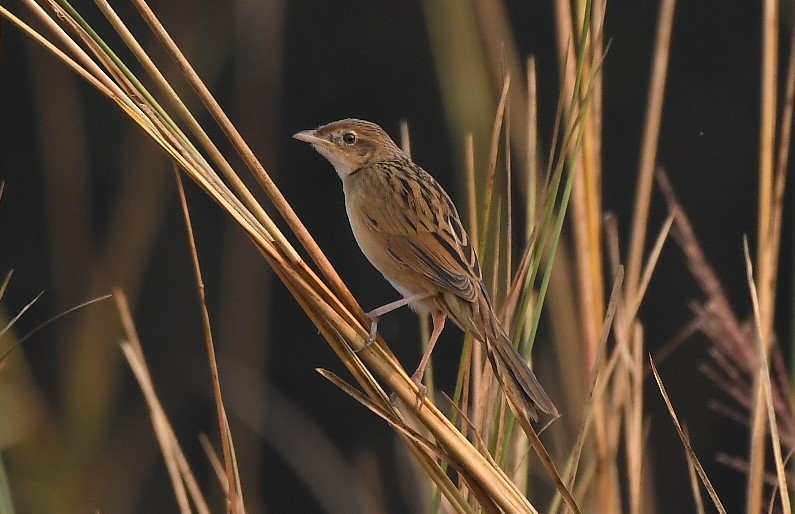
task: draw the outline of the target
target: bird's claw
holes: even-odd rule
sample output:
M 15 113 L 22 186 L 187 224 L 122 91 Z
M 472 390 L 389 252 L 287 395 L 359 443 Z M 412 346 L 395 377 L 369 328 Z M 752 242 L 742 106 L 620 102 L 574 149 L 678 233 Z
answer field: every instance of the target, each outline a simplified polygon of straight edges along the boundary
M 357 353 L 369 347 L 375 343 L 377 336 L 377 332 L 378 316 L 373 316 L 371 312 L 369 312 L 364 314 L 371 320 L 371 324 L 370 333 L 367 341 L 364 346 L 359 349 L 355 350 L 354 353 Z
M 418 411 L 424 403 L 425 399 L 427 395 L 427 388 L 422 382 L 422 378 L 418 376 L 412 376 L 412 381 L 414 382 L 418 389 L 416 400 L 415 407 Z
M 367 341 L 366 341 L 365 345 L 358 349 L 354 349 L 354 353 L 358 353 L 363 350 L 369 347 L 374 343 L 376 339 L 374 334 L 371 334 Z
M 412 377 L 412 382 L 414 382 L 418 389 L 416 396 L 416 401 L 414 405 L 415 409 L 418 410 L 422 407 L 425 401 L 427 394 L 427 388 L 421 381 L 421 377 Z M 397 403 L 399 401 L 399 397 L 393 392 L 390 396 L 390 404 L 394 407 Z

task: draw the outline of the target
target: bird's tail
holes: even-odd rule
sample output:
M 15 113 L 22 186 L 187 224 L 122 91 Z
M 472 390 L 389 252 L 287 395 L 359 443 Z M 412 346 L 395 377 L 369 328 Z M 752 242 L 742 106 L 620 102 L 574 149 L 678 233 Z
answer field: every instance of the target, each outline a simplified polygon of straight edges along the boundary
M 523 358 L 515 348 L 497 319 L 484 285 L 480 283 L 481 292 L 473 302 L 465 302 L 451 295 L 445 297 L 447 311 L 455 323 L 484 343 L 489 360 L 506 394 L 511 394 L 524 408 L 532 419 L 537 420 L 537 409 L 556 417 L 560 416 L 557 409 Z
M 485 344 L 490 361 L 503 388 L 510 388 L 519 399 L 523 399 L 531 419 L 537 420 L 537 409 L 555 417 L 559 416 L 558 410 L 522 357 L 513 345 L 503 330 L 498 326 L 486 339 Z

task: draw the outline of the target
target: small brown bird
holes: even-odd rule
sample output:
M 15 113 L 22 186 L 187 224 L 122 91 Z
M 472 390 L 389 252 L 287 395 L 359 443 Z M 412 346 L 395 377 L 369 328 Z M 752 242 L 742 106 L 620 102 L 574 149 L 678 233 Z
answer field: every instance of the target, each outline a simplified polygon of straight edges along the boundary
M 412 161 L 378 125 L 363 120 L 346 119 L 294 134 L 294 138 L 309 143 L 333 165 L 343 184 L 347 212 L 354 236 L 365 256 L 404 298 L 366 313 L 372 321 L 370 343 L 374 341 L 379 317 L 407 304 L 417 312 L 432 314 L 433 329 L 426 351 L 412 379 L 419 387 L 421 401 L 426 391 L 421 381 L 433 348 L 448 316 L 462 329 L 485 344 L 489 359 L 503 388 L 524 403 L 529 415 L 537 420 L 537 408 L 557 418 L 558 411 L 498 322 L 484 284 L 476 252 L 448 195 L 433 177 Z

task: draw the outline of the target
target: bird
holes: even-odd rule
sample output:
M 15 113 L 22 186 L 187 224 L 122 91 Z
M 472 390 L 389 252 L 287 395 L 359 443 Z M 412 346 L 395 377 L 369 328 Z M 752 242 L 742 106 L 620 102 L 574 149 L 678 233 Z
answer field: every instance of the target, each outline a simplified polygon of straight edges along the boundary
M 557 418 L 558 410 L 500 324 L 483 280 L 476 250 L 450 197 L 436 180 L 408 156 L 378 124 L 358 119 L 349 118 L 322 125 L 316 129 L 297 132 L 293 137 L 310 145 L 331 163 L 342 182 L 347 214 L 355 240 L 368 260 L 403 297 L 365 314 L 371 321 L 369 345 L 375 340 L 379 317 L 407 305 L 419 314 L 431 314 L 433 329 L 419 366 L 411 378 L 418 388 L 418 401 L 423 402 L 426 392 L 422 379 L 431 354 L 448 318 L 463 330 L 485 345 L 487 356 L 504 391 L 521 401 L 522 409 L 534 420 L 538 420 L 538 409 Z

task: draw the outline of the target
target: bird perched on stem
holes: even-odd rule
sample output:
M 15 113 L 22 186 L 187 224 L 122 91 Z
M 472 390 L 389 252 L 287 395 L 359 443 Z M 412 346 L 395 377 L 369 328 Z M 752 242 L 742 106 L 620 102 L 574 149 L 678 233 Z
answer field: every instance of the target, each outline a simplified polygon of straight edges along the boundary
M 366 257 L 404 297 L 367 313 L 372 322 L 368 345 L 375 341 L 378 319 L 383 315 L 407 304 L 418 313 L 430 313 L 433 323 L 433 331 L 418 368 L 412 377 L 419 390 L 419 400 L 423 400 L 426 390 L 421 381 L 430 356 L 448 318 L 485 345 L 488 357 L 504 390 L 518 401 L 533 419 L 537 419 L 536 408 L 557 418 L 558 411 L 500 325 L 484 285 L 476 251 L 464 228 L 450 198 L 436 180 L 408 157 L 377 124 L 357 119 L 345 119 L 294 134 L 294 138 L 310 144 L 333 165 L 343 184 L 347 214 L 356 240 Z

